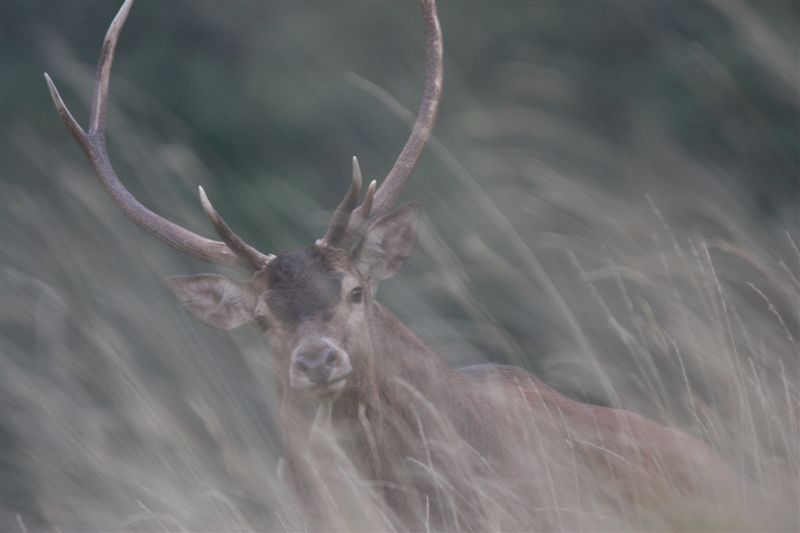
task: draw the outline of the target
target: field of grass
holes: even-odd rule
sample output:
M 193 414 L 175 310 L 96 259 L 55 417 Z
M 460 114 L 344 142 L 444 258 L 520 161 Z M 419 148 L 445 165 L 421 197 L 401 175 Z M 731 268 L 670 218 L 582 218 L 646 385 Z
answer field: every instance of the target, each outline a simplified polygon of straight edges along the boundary
M 575 471 L 562 446 L 537 444 L 523 475 L 549 480 L 536 499 L 516 498 L 507 486 L 465 468 L 457 486 L 441 482 L 438 496 L 456 503 L 468 493 L 486 531 L 514 523 L 524 528 L 593 531 L 643 530 L 796 531 L 800 526 L 800 234 L 798 230 L 797 9 L 778 1 L 758 10 L 748 4 L 711 2 L 700 7 L 611 3 L 585 10 L 556 4 L 444 5 L 440 12 L 445 36 L 446 86 L 441 120 L 405 197 L 421 201 L 426 215 L 416 253 L 400 274 L 383 285 L 377 297 L 454 366 L 492 361 L 523 366 L 572 399 L 628 409 L 704 440 L 739 476 L 736 498 L 715 506 L 671 494 L 657 509 L 622 505 L 593 471 Z M 79 117 L 85 117 L 94 61 L 112 6 L 74 3 L 73 11 L 102 8 L 83 25 L 71 13 L 65 30 L 41 7 L 9 3 L 37 38 L 32 66 L 17 66 L 4 94 L 2 222 L 2 531 L 303 531 L 304 518 L 282 475 L 270 351 L 254 329 L 222 333 L 196 323 L 170 298 L 160 280 L 168 275 L 215 271 L 167 249 L 120 216 L 53 112 L 40 71 L 48 70 Z M 416 11 L 408 6 L 338 6 L 344 15 L 317 4 L 236 3 L 227 11 L 213 3 L 181 4 L 187 23 L 173 36 L 174 20 L 156 18 L 174 7 L 142 2 L 135 6 L 117 53 L 108 132 L 112 159 L 123 181 L 150 208 L 202 234 L 213 236 L 194 192 L 200 183 L 229 222 L 256 245 L 273 252 L 307 245 L 322 234 L 333 206 L 347 186 L 350 156 L 359 155 L 366 179 L 381 178 L 407 135 L 407 112 L 416 106 L 420 67 Z M 338 507 L 330 529 L 392 530 L 396 527 L 371 480 L 360 479 L 342 456 L 324 475 Z M 192 57 L 153 49 L 173 41 L 197 44 Z M 337 455 L 324 423 L 319 429 L 319 444 Z M 458 528 L 457 512 L 446 523 Z

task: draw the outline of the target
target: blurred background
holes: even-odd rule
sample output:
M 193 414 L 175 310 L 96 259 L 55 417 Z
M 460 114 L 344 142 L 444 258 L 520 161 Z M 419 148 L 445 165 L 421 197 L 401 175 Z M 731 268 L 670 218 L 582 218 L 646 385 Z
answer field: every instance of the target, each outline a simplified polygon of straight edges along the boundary
M 378 298 L 454 365 L 490 361 L 523 365 L 566 394 L 586 402 L 627 407 L 701 437 L 759 483 L 785 486 L 796 504 L 798 413 L 798 133 L 798 6 L 785 1 L 723 2 L 442 2 L 439 9 L 445 44 L 445 92 L 435 135 L 404 196 L 421 202 L 427 216 L 416 255 L 400 274 L 383 285 Z M 146 530 L 293 529 L 280 512 L 283 491 L 274 474 L 281 446 L 274 429 L 269 351 L 254 331 L 215 332 L 186 317 L 159 283 L 167 275 L 216 270 L 166 249 L 129 222 L 112 204 L 54 110 L 41 73 L 49 72 L 75 117 L 86 126 L 98 49 L 119 2 L 5 0 L 2 5 L 2 483 L 2 531 L 60 528 L 65 531 Z M 323 234 L 331 211 L 349 185 L 351 155 L 358 155 L 366 179 L 382 179 L 408 136 L 407 110 L 416 111 L 422 80 L 421 23 L 412 2 L 136 2 L 119 42 L 111 83 L 108 137 L 112 161 L 123 182 L 147 207 L 201 234 L 213 236 L 195 194 L 201 184 L 225 219 L 252 244 L 271 253 L 306 245 Z M 791 510 L 782 524 L 797 524 Z

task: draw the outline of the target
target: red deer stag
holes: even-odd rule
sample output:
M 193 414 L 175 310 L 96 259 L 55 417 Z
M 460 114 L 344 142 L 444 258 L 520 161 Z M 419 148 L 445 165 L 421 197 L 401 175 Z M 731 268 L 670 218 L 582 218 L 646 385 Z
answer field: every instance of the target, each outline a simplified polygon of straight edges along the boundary
M 45 75 L 57 112 L 90 161 L 101 182 L 127 217 L 177 250 L 209 262 L 248 268 L 253 276 L 244 281 L 213 274 L 171 277 L 165 280 L 173 296 L 196 318 L 207 325 L 226 330 L 253 323 L 271 344 L 279 394 L 279 425 L 284 439 L 287 473 L 314 528 L 346 527 L 327 520 L 340 503 L 329 485 L 339 463 L 347 462 L 379 493 L 389 523 L 412 529 L 431 527 L 454 529 L 610 527 L 609 514 L 625 517 L 643 506 L 669 507 L 668 497 L 713 493 L 711 479 L 724 477 L 725 468 L 702 442 L 629 412 L 579 403 L 563 396 L 522 369 L 491 364 L 452 369 L 375 298 L 377 283 L 397 273 L 415 246 L 420 208 L 413 202 L 391 210 L 417 162 L 434 125 L 442 89 L 442 39 L 434 0 L 420 0 L 425 42 L 425 79 L 422 99 L 412 133 L 380 188 L 372 181 L 358 206 L 362 183 L 358 162 L 353 157 L 352 180 L 323 237 L 308 247 L 274 255 L 260 252 L 245 242 L 222 220 L 200 187 L 200 200 L 221 241 L 206 239 L 150 211 L 128 192 L 113 170 L 106 147 L 106 116 L 110 72 L 117 40 L 133 1 L 126 0 L 107 32 L 100 57 L 88 132 L 84 131 L 65 106 L 49 76 Z M 339 454 L 312 450 L 311 433 L 323 425 L 332 431 Z

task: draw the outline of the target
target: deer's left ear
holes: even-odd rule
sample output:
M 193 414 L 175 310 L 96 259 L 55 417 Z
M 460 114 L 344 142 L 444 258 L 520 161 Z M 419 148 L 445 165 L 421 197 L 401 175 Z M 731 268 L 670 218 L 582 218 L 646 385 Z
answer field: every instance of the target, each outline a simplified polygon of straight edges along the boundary
M 412 253 L 417 239 L 418 225 L 421 215 L 420 206 L 415 202 L 410 202 L 380 218 L 371 224 L 364 237 L 352 253 L 351 257 L 356 267 L 365 277 L 373 281 L 379 281 L 393 276 L 403 265 Z
M 201 274 L 186 276 L 174 276 L 164 279 L 165 283 L 175 299 L 195 318 L 209 326 L 219 329 L 228 330 L 238 327 L 254 319 L 254 312 L 257 302 L 257 295 L 247 282 L 231 279 L 217 274 Z

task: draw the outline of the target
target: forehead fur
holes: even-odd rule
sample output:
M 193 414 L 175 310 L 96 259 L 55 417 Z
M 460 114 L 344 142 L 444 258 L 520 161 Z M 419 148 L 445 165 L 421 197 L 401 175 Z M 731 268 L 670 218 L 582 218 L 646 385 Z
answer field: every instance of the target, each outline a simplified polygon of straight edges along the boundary
M 315 317 L 325 320 L 329 319 L 335 306 L 340 301 L 342 276 L 348 261 L 346 254 L 340 250 L 314 245 L 303 249 L 286 252 L 277 256 L 268 265 L 265 273 L 268 288 L 266 300 L 271 312 L 281 320 L 289 324 L 296 324 L 308 318 Z

